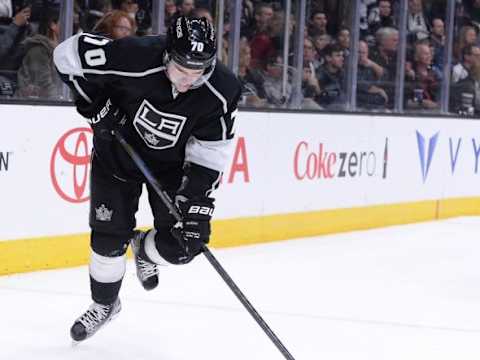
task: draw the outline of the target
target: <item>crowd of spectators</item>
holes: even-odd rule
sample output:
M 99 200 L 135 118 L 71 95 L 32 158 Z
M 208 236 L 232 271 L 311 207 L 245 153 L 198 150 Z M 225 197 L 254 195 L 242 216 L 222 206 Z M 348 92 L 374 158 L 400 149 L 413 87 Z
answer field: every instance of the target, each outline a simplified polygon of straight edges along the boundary
M 310 0 L 307 12 L 308 16 L 304 38 L 302 90 L 302 109 L 344 110 L 347 103 L 347 65 L 351 54 L 352 16 L 355 6 L 349 1 Z M 360 11 L 359 34 L 356 99 L 357 109 L 371 111 L 392 111 L 397 97 L 396 88 L 398 65 L 398 51 L 400 38 L 399 25 L 400 0 L 360 0 Z M 406 53 L 404 73 L 403 106 L 406 111 L 423 112 L 436 112 L 440 111 L 442 86 L 444 75 L 445 24 L 447 7 L 447 0 L 407 0 Z M 272 67 L 275 63 L 279 69 L 283 64 L 283 24 L 281 32 L 276 31 L 275 19 L 285 19 L 284 10 L 279 2 L 245 0 L 241 21 L 243 48 L 249 47 L 250 60 L 245 72 L 240 71 L 239 76 L 245 85 L 245 103 L 251 106 L 289 107 L 290 94 L 294 91 L 290 86 L 292 58 L 286 59 L 290 77 L 281 89 L 282 96 L 269 96 L 264 83 L 271 85 Z M 456 2 L 452 62 L 451 68 L 450 111 L 463 114 L 480 113 L 479 57 L 480 0 L 460 0 Z M 276 82 L 277 86 L 282 86 L 282 82 Z
M 295 99 L 300 99 L 301 108 L 312 110 L 345 110 L 347 99 L 348 62 L 351 57 L 352 34 L 359 34 L 356 98 L 357 108 L 369 111 L 392 111 L 397 97 L 396 88 L 400 34 L 398 26 L 400 6 L 400 0 L 360 0 L 360 16 L 359 29 L 351 29 L 352 12 L 356 10 L 351 1 L 309 0 L 303 43 L 303 68 L 301 93 L 296 95 L 293 80 L 296 76 L 293 61 L 295 16 L 285 13 L 284 2 L 267 0 L 243 0 L 242 5 L 238 76 L 244 88 L 241 104 L 250 107 L 289 108 Z M 60 0 L 0 0 L 0 98 L 16 98 L 64 100 L 60 83 L 52 62 L 52 53 L 60 38 Z M 408 0 L 406 26 L 407 41 L 404 74 L 404 108 L 408 111 L 439 111 L 444 73 L 445 26 L 447 0 Z M 467 115 L 480 114 L 480 0 L 456 0 L 449 111 Z M 74 0 L 74 33 L 95 32 L 114 39 L 130 36 L 142 36 L 152 34 L 152 0 Z M 178 15 L 204 16 L 215 22 L 216 0 L 165 0 L 165 27 Z M 226 63 L 228 59 L 229 16 L 227 7 L 222 37 L 221 61 Z M 288 39 L 284 41 L 284 25 L 288 15 L 289 20 Z M 284 50 L 284 43 L 289 43 L 288 55 Z

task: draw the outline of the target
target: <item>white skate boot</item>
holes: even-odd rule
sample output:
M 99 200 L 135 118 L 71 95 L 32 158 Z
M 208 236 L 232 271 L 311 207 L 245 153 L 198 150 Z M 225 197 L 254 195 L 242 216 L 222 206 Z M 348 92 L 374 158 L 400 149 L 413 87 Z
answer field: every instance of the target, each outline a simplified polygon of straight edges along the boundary
M 158 265 L 151 262 L 146 259 L 141 255 L 146 253 L 140 249 L 145 246 L 143 245 L 147 232 L 135 231 L 135 235 L 131 240 L 131 245 L 136 267 L 136 271 L 137 277 L 145 290 L 151 290 L 157 287 L 159 281 L 158 276 L 159 271 L 158 269 Z

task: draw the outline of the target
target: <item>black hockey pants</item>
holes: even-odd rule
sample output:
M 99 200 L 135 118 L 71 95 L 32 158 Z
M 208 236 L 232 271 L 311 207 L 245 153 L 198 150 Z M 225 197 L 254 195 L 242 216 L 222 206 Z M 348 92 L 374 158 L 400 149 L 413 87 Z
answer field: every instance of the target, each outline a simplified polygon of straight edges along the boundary
M 143 182 L 126 182 L 119 180 L 103 169 L 97 158 L 93 156 L 90 182 L 91 192 L 89 222 L 91 230 L 91 239 L 92 259 L 90 265 L 90 273 L 92 297 L 95 302 L 106 304 L 112 303 L 118 295 L 123 277 L 125 256 L 129 241 L 133 236 L 136 225 L 135 215 L 138 209 L 139 201 L 143 186 Z M 159 253 L 164 259 L 173 264 L 178 263 L 178 259 L 183 256 L 183 251 L 171 234 L 170 230 L 175 221 L 161 200 L 152 188 L 147 183 L 148 199 L 154 218 L 154 226 L 157 231 L 155 238 L 155 244 Z M 172 199 L 181 182 L 183 172 L 180 165 L 154 174 L 164 189 Z

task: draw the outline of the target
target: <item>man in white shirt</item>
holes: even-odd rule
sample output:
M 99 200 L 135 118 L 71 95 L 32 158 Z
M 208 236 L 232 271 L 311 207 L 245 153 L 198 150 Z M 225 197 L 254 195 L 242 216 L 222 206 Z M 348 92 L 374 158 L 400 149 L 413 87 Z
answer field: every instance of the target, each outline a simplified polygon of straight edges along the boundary
M 423 11 L 423 4 L 422 0 L 409 0 L 408 7 L 408 11 L 407 30 L 413 41 L 418 40 L 423 40 L 429 36 L 429 30 L 427 24 L 427 20 L 425 15 Z
M 454 66 L 452 70 L 452 83 L 455 83 L 468 77 L 471 68 L 475 64 L 480 62 L 480 47 L 473 45 L 467 45 L 462 51 L 462 61 Z

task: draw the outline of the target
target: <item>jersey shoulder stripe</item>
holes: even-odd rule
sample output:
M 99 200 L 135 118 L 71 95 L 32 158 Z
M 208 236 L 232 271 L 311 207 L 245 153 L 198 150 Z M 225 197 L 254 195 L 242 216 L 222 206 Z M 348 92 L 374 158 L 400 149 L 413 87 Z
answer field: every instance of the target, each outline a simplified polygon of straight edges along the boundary
M 112 75 L 137 78 L 151 75 L 165 70 L 161 59 L 164 48 L 164 41 L 159 37 L 146 37 L 141 39 L 133 38 L 129 38 L 113 41 L 107 38 L 93 34 L 83 33 L 71 37 L 58 45 L 54 51 L 54 62 L 59 72 L 63 74 L 78 76 Z
M 222 104 L 223 112 L 225 115 L 228 111 L 228 106 L 227 101 L 223 95 L 207 80 L 205 84 L 214 95 L 219 99 Z

